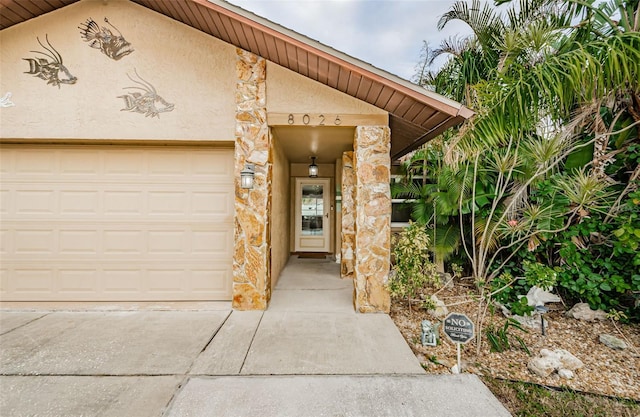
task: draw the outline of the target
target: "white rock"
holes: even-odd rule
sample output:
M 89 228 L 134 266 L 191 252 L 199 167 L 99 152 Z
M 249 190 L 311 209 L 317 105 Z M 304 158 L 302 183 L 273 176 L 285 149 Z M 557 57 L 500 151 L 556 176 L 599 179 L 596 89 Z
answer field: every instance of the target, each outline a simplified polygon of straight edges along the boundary
M 558 371 L 558 375 L 563 378 L 568 379 L 573 379 L 574 375 L 573 371 L 566 369 L 559 369 Z
M 437 296 L 433 295 L 430 298 L 431 300 L 435 306 L 435 308 L 431 310 L 429 310 L 429 313 L 437 318 L 441 319 L 446 317 L 449 313 L 448 309 L 443 301 L 440 300 Z
M 562 298 L 546 290 L 536 286 L 531 287 L 526 296 L 529 306 L 542 306 L 546 303 L 555 302 L 560 302 Z
M 552 351 L 548 349 L 541 349 L 539 356 L 532 358 L 528 364 L 528 369 L 537 375 L 543 377 L 547 377 L 556 371 L 562 378 L 573 378 L 573 371 L 583 367 L 584 365 L 581 360 L 580 360 L 569 352 L 563 349 L 559 349 Z M 569 377 L 563 375 L 565 375 L 572 375 Z
M 541 349 L 540 354 L 542 356 L 552 356 L 554 355 L 553 351 L 552 351 L 548 349 Z
M 532 358 L 529 362 L 527 368 L 532 372 L 537 375 L 541 377 L 547 377 L 555 371 L 561 366 L 561 361 L 555 356 L 551 355 L 549 356 L 540 356 Z
M 564 369 L 573 371 L 582 368 L 584 365 L 582 361 L 566 350 L 562 349 L 558 349 L 553 352 L 557 356 L 561 363 L 561 369 Z
M 457 364 L 452 367 L 451 368 L 451 372 L 454 374 L 459 374 L 460 372 L 458 368 L 458 365 Z
M 565 313 L 566 316 L 574 318 L 580 320 L 590 321 L 601 320 L 605 320 L 607 317 L 607 313 L 601 310 L 592 310 L 588 304 L 589 303 L 578 303 L 573 306 L 570 310 Z

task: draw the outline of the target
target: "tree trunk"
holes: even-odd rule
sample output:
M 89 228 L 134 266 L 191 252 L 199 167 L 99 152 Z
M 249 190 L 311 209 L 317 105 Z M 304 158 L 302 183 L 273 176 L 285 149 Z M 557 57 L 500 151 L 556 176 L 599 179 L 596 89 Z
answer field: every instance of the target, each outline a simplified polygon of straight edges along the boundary
M 444 258 L 440 256 L 439 256 L 434 252 L 433 257 L 434 255 L 434 262 L 436 266 L 437 269 L 436 269 L 438 273 L 443 273 L 445 272 L 444 263 Z

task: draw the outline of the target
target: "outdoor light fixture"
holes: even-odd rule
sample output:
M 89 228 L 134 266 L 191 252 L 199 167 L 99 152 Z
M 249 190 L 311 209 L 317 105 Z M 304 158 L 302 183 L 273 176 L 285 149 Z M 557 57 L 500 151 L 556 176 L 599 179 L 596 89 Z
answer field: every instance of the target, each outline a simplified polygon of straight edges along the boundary
M 312 178 L 316 178 L 318 175 L 318 167 L 315 162 L 316 157 L 315 156 L 311 156 L 313 157 L 309 157 L 312 159 L 312 163 L 309 166 L 309 177 Z
M 254 164 L 246 163 L 244 169 L 240 172 L 241 184 L 241 188 L 246 189 L 252 189 L 254 184 L 255 166 Z

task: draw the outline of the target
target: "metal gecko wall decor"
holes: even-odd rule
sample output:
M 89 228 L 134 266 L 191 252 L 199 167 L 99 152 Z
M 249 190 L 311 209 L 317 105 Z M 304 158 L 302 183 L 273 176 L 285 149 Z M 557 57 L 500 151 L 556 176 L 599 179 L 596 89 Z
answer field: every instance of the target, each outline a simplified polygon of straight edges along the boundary
M 118 34 L 116 35 L 108 28 L 104 26 L 100 27 L 91 17 L 87 21 L 79 26 L 81 37 L 85 42 L 89 42 L 90 48 L 98 49 L 107 56 L 114 60 L 118 60 L 134 51 L 130 43 L 126 41 L 121 32 L 107 20 L 106 16 L 103 21 L 113 28 Z
M 11 92 L 7 92 L 1 99 L 0 97 L 0 107 L 6 108 L 7 107 L 11 107 L 15 106 L 15 102 L 14 104 L 11 100 L 12 93 Z
M 125 87 L 124 89 L 136 89 L 141 90 L 145 93 L 135 91 L 117 97 L 125 100 L 125 107 L 120 111 L 129 111 L 143 114 L 147 117 L 159 117 L 159 113 L 166 112 L 171 112 L 175 108 L 174 104 L 168 102 L 158 95 L 156 90 L 152 84 L 140 77 L 137 70 L 133 69 L 138 80 L 134 79 L 127 73 L 127 77 L 138 86 Z
M 34 58 L 22 58 L 28 62 L 30 67 L 26 74 L 30 74 L 46 81 L 48 85 L 57 86 L 59 89 L 61 84 L 75 84 L 78 78 L 73 76 L 64 65 L 62 57 L 58 51 L 51 44 L 48 39 L 48 35 L 45 35 L 46 42 L 49 47 L 45 46 L 37 37 L 38 44 L 47 52 L 37 51 L 29 51 L 35 54 L 43 55 L 47 58 L 38 57 Z

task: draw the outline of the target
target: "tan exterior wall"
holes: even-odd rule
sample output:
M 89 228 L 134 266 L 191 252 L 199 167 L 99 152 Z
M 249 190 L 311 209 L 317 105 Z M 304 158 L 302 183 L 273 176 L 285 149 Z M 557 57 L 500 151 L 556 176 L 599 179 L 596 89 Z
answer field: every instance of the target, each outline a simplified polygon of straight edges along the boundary
M 290 244 L 289 240 L 290 210 L 290 197 L 291 193 L 289 180 L 290 174 L 289 163 L 281 146 L 275 137 L 273 157 L 274 161 L 273 168 L 271 218 L 271 255 L 272 259 L 271 264 L 272 271 L 271 276 L 272 289 L 275 288 L 277 281 L 282 270 L 288 261 L 290 252 L 289 249 Z
M 233 140 L 235 121 L 235 47 L 136 4 L 121 0 L 83 1 L 0 31 L 0 97 L 9 91 L 16 106 L 0 109 L 1 138 L 145 140 Z M 105 16 L 118 29 L 135 51 L 115 61 L 82 39 L 78 27 L 92 17 L 99 26 L 105 26 L 115 33 L 104 21 Z M 43 51 L 36 38 L 46 45 L 46 36 L 62 57 L 64 65 L 77 80 L 76 84 L 47 85 L 47 81 L 25 73 L 31 66 L 24 58 L 46 57 L 29 51 Z M 125 99 L 117 97 L 141 90 L 123 89 L 137 85 L 126 76 L 136 77 L 134 71 L 155 87 L 157 94 L 175 107 L 172 111 L 159 113 L 158 117 L 147 117 L 140 113 L 125 111 Z
M 365 114 L 388 114 L 385 111 L 333 89 L 271 62 L 267 63 L 267 77 L 268 87 L 267 92 L 268 112 L 277 112 L 288 113 L 293 112 L 300 113 Z

